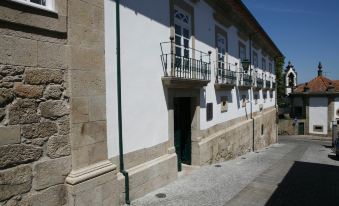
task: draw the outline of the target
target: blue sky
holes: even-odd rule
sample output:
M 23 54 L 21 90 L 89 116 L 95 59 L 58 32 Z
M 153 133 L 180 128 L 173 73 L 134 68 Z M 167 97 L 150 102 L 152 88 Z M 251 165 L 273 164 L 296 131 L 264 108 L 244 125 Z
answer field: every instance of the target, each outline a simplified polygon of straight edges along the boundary
M 270 36 L 286 57 L 285 64 L 290 60 L 295 67 L 298 73 L 298 83 L 306 82 L 312 79 L 316 76 L 318 62 L 321 61 L 326 76 L 331 79 L 339 79 L 339 0 L 250 0 L 242 0 Z

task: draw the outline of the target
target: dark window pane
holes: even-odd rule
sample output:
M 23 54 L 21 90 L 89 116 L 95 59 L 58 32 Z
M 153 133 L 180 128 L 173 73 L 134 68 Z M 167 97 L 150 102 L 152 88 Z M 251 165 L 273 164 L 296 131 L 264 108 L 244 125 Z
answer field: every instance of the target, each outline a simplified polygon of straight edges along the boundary
M 46 0 L 30 0 L 30 2 L 35 3 L 41 5 L 46 6 Z
M 189 47 L 189 43 L 188 39 L 184 39 L 184 47 L 187 48 Z
M 179 35 L 181 35 L 181 27 L 179 25 L 175 25 L 175 33 Z
M 206 109 L 207 115 L 206 113 L 207 119 L 207 121 L 209 121 L 213 119 L 213 103 L 207 103 L 207 108 Z
M 185 38 L 189 38 L 189 30 L 185 28 L 183 28 L 183 35 Z
M 175 36 L 175 44 L 177 45 L 181 45 L 181 37 L 179 36 Z
M 181 48 L 180 47 L 176 47 L 176 56 L 181 56 Z
M 185 49 L 184 52 L 184 57 L 189 58 L 189 50 Z

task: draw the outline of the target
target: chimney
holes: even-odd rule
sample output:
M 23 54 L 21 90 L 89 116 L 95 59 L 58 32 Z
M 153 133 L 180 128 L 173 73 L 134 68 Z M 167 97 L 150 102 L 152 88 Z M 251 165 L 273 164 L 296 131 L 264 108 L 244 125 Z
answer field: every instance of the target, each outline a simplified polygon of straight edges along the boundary
M 327 90 L 329 92 L 335 92 L 335 88 L 332 83 L 333 82 L 330 82 L 328 87 Z
M 318 76 L 323 76 L 322 66 L 321 62 L 319 62 L 318 67 Z

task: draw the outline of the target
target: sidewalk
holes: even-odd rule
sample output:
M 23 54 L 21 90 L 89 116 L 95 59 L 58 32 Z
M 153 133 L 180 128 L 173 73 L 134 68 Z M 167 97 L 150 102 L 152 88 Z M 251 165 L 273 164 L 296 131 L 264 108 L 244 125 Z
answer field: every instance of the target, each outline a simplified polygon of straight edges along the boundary
M 215 167 L 215 165 L 201 167 L 201 168 L 189 174 L 191 175 L 179 177 L 178 180 L 167 186 L 159 189 L 149 194 L 144 197 L 132 202 L 132 205 L 137 206 L 141 205 L 154 206 L 192 206 L 205 206 L 209 205 L 214 206 L 222 206 L 238 194 L 243 189 L 248 185 L 258 176 L 281 159 L 292 150 L 295 148 L 295 144 L 275 144 L 256 153 L 252 152 L 238 158 L 218 164 L 222 167 Z M 159 198 L 155 196 L 160 193 L 166 194 L 166 198 Z

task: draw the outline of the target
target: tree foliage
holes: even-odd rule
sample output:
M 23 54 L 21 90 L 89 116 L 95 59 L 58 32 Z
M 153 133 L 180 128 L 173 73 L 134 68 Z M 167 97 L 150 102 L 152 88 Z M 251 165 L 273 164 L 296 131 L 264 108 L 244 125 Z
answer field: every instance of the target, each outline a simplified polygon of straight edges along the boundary
M 288 106 L 288 102 L 286 101 L 285 88 L 284 76 L 283 69 L 285 61 L 285 57 L 278 57 L 276 58 L 275 59 L 276 78 L 277 90 L 277 102 L 279 107 L 283 108 Z

